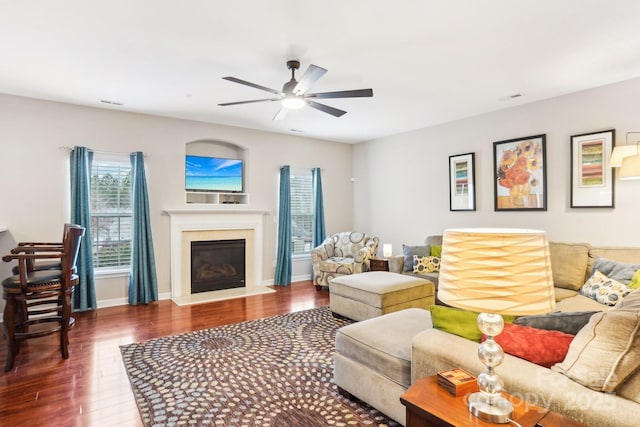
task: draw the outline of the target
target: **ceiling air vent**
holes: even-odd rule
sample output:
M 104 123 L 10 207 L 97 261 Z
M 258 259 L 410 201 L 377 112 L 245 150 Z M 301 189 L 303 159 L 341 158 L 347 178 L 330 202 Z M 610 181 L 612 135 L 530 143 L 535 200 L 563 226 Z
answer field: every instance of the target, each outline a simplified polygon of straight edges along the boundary
M 101 99 L 100 102 L 100 103 L 117 106 L 122 106 L 123 104 L 124 103 L 113 101 Z

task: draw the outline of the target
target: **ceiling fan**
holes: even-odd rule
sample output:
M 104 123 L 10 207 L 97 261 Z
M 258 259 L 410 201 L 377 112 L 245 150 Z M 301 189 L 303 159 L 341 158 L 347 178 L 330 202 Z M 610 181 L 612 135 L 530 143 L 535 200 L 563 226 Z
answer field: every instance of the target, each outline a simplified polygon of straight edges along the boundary
M 373 97 L 373 89 L 364 89 L 340 91 L 316 93 L 307 93 L 311 86 L 323 76 L 328 71 L 311 63 L 299 82 L 295 78 L 295 71 L 299 69 L 301 63 L 296 60 L 291 60 L 286 62 L 287 68 L 291 70 L 291 80 L 285 83 L 281 91 L 269 88 L 233 77 L 223 77 L 223 79 L 275 94 L 278 97 L 225 103 L 217 104 L 220 106 L 226 106 L 271 101 L 281 101 L 282 105 L 272 120 L 280 120 L 284 118 L 289 110 L 302 108 L 306 105 L 323 112 L 327 113 L 336 117 L 340 117 L 347 112 L 312 100 L 312 99 L 337 98 Z

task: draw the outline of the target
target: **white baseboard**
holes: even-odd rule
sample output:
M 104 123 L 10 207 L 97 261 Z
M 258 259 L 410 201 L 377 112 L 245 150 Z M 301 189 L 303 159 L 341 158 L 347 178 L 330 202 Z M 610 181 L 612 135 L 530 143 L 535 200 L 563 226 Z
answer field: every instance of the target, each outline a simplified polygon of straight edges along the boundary
M 97 309 L 117 306 L 128 305 L 128 297 L 124 297 L 122 298 L 118 298 L 102 300 L 97 300 Z M 158 300 L 166 300 L 171 298 L 171 293 L 162 293 L 158 295 Z
M 312 280 L 309 274 L 294 276 L 291 279 L 291 283 L 296 282 Z M 272 279 L 270 280 L 264 281 L 263 280 L 262 285 L 267 286 L 273 286 L 274 284 L 274 280 Z

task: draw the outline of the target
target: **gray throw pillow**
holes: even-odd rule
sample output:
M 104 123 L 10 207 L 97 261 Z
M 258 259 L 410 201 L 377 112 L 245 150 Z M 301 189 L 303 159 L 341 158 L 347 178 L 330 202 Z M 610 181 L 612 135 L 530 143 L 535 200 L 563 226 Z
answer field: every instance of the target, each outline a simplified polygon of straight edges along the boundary
M 402 248 L 404 259 L 403 272 L 413 272 L 413 256 L 416 255 L 421 257 L 430 256 L 430 245 L 409 246 L 404 244 L 403 243 Z
M 633 264 L 615 261 L 600 257 L 596 259 L 592 274 L 596 269 L 611 279 L 613 279 L 625 285 L 630 283 L 636 271 L 640 270 L 640 264 Z
M 583 311 L 579 312 L 557 312 L 539 315 L 522 316 L 517 318 L 513 323 L 518 325 L 531 327 L 539 329 L 560 331 L 568 334 L 575 335 L 586 325 L 593 314 L 598 313 L 598 311 Z

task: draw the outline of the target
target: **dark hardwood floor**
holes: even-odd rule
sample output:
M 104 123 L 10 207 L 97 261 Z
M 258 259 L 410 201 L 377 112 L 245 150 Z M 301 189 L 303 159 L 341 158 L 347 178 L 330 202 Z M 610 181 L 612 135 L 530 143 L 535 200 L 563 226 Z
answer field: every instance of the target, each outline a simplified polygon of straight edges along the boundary
M 142 426 L 118 346 L 159 337 L 298 311 L 328 305 L 329 301 L 328 290 L 317 291 L 310 281 L 295 283 L 288 287 L 274 287 L 275 293 L 203 304 L 180 307 L 167 300 L 143 306 L 122 306 L 102 309 L 86 313 L 75 313 L 76 325 L 70 332 L 70 359 L 61 360 L 57 334 L 24 342 L 12 371 L 0 374 L 0 426 Z M 3 368 L 6 358 L 6 343 L 3 338 L 0 353 L 0 367 Z

